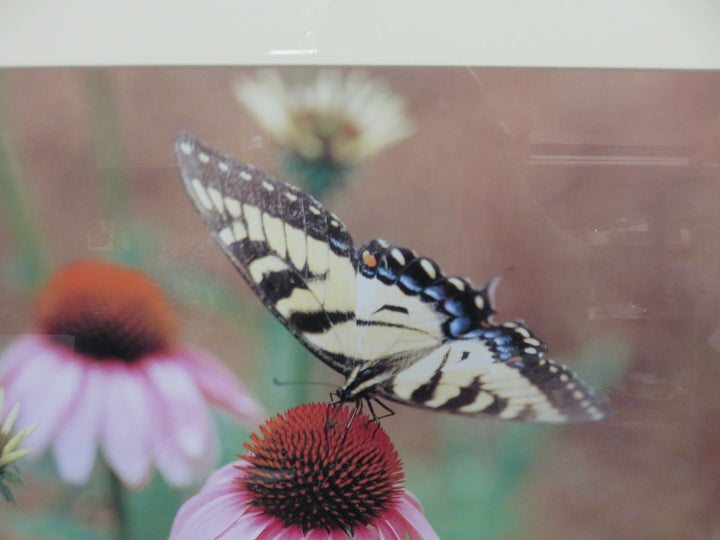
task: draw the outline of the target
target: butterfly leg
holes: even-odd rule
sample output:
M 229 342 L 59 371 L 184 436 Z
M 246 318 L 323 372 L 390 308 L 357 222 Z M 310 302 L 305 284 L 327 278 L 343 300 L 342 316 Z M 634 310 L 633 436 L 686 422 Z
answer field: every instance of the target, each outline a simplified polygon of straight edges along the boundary
M 365 398 L 366 403 L 367 402 L 372 418 L 367 421 L 372 423 L 373 419 L 379 426 L 380 424 L 380 419 L 387 418 L 394 415 L 396 413 L 392 409 L 376 398 Z M 373 401 L 379 405 L 385 410 L 385 414 L 378 416 L 372 404 Z
M 390 408 L 381 401 L 376 398 L 371 399 L 376 402 L 381 407 L 387 412 L 381 416 L 377 417 L 375 414 L 371 404 L 371 400 L 368 398 L 368 404 L 372 413 L 373 413 L 373 417 L 376 421 L 393 416 L 396 414 L 394 410 Z
M 347 402 L 340 397 L 337 391 L 331 391 L 330 394 L 330 403 L 333 408 L 337 406 L 341 406 Z M 345 429 L 349 429 L 358 413 L 362 410 L 362 400 L 356 400 L 354 409 L 350 418 Z
M 355 406 L 351 416 L 347 424 L 346 429 L 348 431 L 353 422 L 356 416 L 362 409 L 362 400 L 359 400 L 355 402 Z

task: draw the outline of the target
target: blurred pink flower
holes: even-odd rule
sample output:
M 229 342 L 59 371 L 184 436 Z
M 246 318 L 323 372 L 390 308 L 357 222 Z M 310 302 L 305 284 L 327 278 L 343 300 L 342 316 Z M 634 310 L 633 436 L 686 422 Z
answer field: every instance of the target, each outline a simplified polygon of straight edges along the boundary
M 420 505 L 413 495 L 402 487 L 403 475 L 399 458 L 388 436 L 381 427 L 360 413 L 351 423 L 352 408 L 320 404 L 308 404 L 293 409 L 268 421 L 245 445 L 248 452 L 242 460 L 221 468 L 207 482 L 200 492 L 184 504 L 177 514 L 169 540 L 193 540 L 200 538 L 251 540 L 307 539 L 320 540 L 376 540 L 430 540 L 439 538 L 423 515 Z
M 18 425 L 22 428 L 39 421 L 39 426 L 27 439 L 27 444 L 37 449 L 36 456 L 51 444 L 61 477 L 68 482 L 84 483 L 91 474 L 98 445 L 111 469 L 130 487 L 139 487 L 150 477 L 154 463 L 170 484 L 179 486 L 201 480 L 213 467 L 217 452 L 217 435 L 207 405 L 216 405 L 240 420 L 255 423 L 262 415 L 260 408 L 230 371 L 207 352 L 175 343 L 176 319 L 167 300 L 157 284 L 142 272 L 107 262 L 89 260 L 74 263 L 58 271 L 39 294 L 36 310 L 35 333 L 21 336 L 9 345 L 0 357 L 0 386 L 4 387 L 9 401 L 21 404 Z

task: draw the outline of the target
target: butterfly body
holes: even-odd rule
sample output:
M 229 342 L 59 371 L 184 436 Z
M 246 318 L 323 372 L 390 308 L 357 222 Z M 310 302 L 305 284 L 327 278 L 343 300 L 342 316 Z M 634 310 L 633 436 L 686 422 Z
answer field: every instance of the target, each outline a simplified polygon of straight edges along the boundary
M 521 322 L 494 323 L 494 295 L 498 278 L 477 289 L 465 278 L 447 277 L 432 259 L 416 255 L 415 251 L 375 239 L 357 249 L 343 222 L 311 196 L 252 167 L 223 156 L 190 135 L 180 134 L 176 141 L 177 159 L 187 190 L 210 231 L 246 281 L 270 311 L 318 358 L 347 378 L 336 394 L 341 401 L 381 398 L 409 405 L 464 414 L 488 414 L 511 420 L 554 422 L 597 420 L 607 415 L 604 406 L 568 369 L 544 357 L 546 345 Z

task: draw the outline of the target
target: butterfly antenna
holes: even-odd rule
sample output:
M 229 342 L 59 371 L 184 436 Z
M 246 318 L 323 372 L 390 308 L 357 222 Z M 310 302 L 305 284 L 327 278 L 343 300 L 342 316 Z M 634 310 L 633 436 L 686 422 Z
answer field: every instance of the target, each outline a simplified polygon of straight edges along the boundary
M 331 383 L 318 381 L 282 381 L 277 378 L 273 378 L 273 384 L 280 386 L 305 385 L 335 386 Z M 335 392 L 331 392 L 331 396 L 336 393 Z

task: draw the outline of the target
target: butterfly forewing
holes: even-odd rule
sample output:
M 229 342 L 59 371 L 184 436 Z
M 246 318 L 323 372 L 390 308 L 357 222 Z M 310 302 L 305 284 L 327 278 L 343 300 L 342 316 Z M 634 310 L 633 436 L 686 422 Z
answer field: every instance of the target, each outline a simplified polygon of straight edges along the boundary
M 175 144 L 180 171 L 191 198 L 215 238 L 260 299 L 297 338 L 323 361 L 346 376 L 346 384 L 337 392 L 345 401 L 381 397 L 410 405 L 458 413 L 495 415 L 503 419 L 536 422 L 559 422 L 597 420 L 608 414 L 604 406 L 568 369 L 544 358 L 545 344 L 518 321 L 495 325 L 493 299 L 497 278 L 478 290 L 466 279 L 444 276 L 435 261 L 377 239 L 355 250 L 351 236 L 341 221 L 311 196 L 248 165 L 230 160 L 188 134 L 179 134 Z
M 354 318 L 355 296 L 355 272 L 352 259 L 354 254 L 352 238 L 342 222 L 323 208 L 315 199 L 286 183 L 277 181 L 257 169 L 226 158 L 190 135 L 180 134 L 176 141 L 176 153 L 181 175 L 192 200 L 212 234 L 260 299 L 302 343 L 335 369 L 344 372 L 344 365 L 334 359 L 343 353 L 342 339 L 334 330 L 335 326 Z

